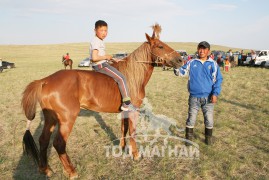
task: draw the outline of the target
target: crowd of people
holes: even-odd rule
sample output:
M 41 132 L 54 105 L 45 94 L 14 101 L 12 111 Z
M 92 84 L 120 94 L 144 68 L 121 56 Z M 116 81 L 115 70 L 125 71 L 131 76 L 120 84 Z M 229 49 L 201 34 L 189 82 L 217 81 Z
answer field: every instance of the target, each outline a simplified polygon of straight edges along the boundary
M 231 48 L 230 50 L 226 52 L 222 51 L 211 51 L 210 55 L 208 56 L 212 59 L 217 62 L 217 64 L 221 67 L 227 72 L 228 72 L 231 67 L 237 66 L 244 65 L 244 61 L 246 61 L 247 57 L 250 57 L 250 61 L 247 63 L 250 65 L 254 65 L 257 56 L 256 51 L 252 50 L 251 51 L 250 53 L 244 53 L 244 51 L 242 49 L 239 53 L 238 51 L 234 52 L 233 52 Z M 198 57 L 197 53 L 194 54 L 196 55 L 184 55 L 183 58 L 186 64 L 189 61 Z

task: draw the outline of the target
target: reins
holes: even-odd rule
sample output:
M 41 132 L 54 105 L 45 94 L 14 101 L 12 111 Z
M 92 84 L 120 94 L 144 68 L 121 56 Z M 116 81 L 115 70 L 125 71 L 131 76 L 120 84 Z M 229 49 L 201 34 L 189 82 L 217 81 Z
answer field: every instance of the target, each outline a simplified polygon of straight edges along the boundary
M 154 63 L 158 64 L 162 64 L 162 62 L 160 61 L 155 62 L 143 61 L 135 61 L 138 63 L 149 63 L 150 64 Z M 159 60 L 159 59 L 163 59 L 163 58 L 151 52 L 149 52 L 153 55 Z M 176 52 L 175 50 L 173 51 L 168 54 L 165 54 L 168 56 L 173 53 Z

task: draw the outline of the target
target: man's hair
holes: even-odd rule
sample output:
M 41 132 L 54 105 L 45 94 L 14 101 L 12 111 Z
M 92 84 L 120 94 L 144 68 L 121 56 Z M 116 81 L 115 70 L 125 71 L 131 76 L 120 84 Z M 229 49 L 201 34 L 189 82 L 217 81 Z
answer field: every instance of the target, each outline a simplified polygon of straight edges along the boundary
M 106 22 L 102 20 L 97 20 L 99 21 L 96 21 L 95 25 L 95 29 L 99 28 L 97 27 L 108 26 Z

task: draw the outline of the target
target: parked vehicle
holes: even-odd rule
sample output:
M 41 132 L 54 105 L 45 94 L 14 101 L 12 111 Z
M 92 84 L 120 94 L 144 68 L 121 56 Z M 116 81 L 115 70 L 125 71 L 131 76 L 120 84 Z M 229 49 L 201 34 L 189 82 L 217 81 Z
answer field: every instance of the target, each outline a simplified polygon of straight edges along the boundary
M 251 63 L 251 58 L 252 60 L 251 53 L 248 53 L 245 61 L 243 61 L 243 64 L 246 65 L 254 65 L 252 64 Z M 254 52 L 258 55 L 260 52 L 261 51 L 256 51 Z M 256 56 L 256 58 L 257 58 L 257 57 Z
M 256 65 L 264 67 L 265 65 L 269 63 L 269 54 L 269 50 L 261 50 L 257 57 L 256 56 L 255 65 Z M 267 62 L 268 60 L 268 63 L 265 62 Z
M 15 63 L 10 62 L 6 61 L 2 61 L 2 68 L 4 69 L 8 69 L 15 68 Z
M 223 51 L 217 50 L 212 50 L 214 51 L 210 51 L 214 54 L 215 60 L 220 59 L 225 59 L 225 58 L 227 55 L 227 53 Z
M 185 56 L 187 56 L 187 54 L 186 50 L 176 50 L 176 52 L 178 52 L 180 54 L 182 58 Z
M 122 52 L 124 53 L 121 53 L 113 54 L 113 58 L 122 59 L 126 57 L 127 55 L 128 57 L 128 53 Z
M 85 59 L 81 61 L 78 65 L 78 67 L 89 67 L 90 65 L 90 58 L 85 58 Z

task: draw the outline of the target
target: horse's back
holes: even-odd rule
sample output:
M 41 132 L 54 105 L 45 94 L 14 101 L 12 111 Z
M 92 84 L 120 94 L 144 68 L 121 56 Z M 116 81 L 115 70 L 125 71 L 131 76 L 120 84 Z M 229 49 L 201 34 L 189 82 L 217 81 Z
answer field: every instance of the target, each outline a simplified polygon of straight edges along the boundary
M 110 104 L 118 104 L 115 106 L 120 106 L 121 98 L 118 87 L 115 81 L 110 77 L 100 73 L 92 71 L 86 70 L 60 70 L 47 77 L 42 79 L 43 83 L 42 91 L 43 97 L 43 102 L 47 102 L 48 105 L 50 101 L 51 102 L 60 102 L 74 104 L 81 107 L 96 111 L 101 111 L 101 108 L 106 109 L 105 107 L 111 107 Z M 107 108 L 106 113 L 107 112 L 116 112 L 118 109 L 118 107 L 113 109 Z

